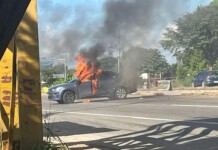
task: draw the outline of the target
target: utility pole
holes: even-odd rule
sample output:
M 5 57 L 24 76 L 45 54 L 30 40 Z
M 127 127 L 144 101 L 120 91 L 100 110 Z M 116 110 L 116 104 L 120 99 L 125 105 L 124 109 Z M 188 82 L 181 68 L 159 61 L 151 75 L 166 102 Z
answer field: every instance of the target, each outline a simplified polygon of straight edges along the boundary
M 118 73 L 120 73 L 120 54 L 121 56 L 120 52 L 121 54 L 120 50 L 121 52 L 120 47 L 120 31 L 118 31 Z
M 67 67 L 66 62 L 67 56 L 70 54 L 66 52 L 63 52 L 60 54 L 64 57 L 60 59 L 57 59 L 64 62 L 64 79 L 66 83 L 67 80 Z

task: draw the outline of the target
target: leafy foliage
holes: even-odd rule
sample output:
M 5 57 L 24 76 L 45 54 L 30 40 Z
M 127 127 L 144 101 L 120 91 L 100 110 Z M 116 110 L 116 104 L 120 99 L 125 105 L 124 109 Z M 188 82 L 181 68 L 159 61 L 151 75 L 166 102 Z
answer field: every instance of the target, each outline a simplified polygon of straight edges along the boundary
M 213 66 L 213 70 L 218 70 L 218 57 Z
M 218 5 L 218 0 L 213 0 L 210 5 L 212 6 L 213 5 Z
M 45 70 L 42 70 L 41 73 L 41 79 L 46 82 L 47 86 L 49 86 L 53 84 L 59 84 L 65 82 L 64 78 L 53 78 L 53 74 L 64 74 L 64 64 L 60 64 L 56 65 L 52 67 Z M 70 81 L 73 77 L 73 72 L 76 70 L 72 69 L 68 69 L 67 67 L 67 81 Z
M 143 72 L 151 73 L 151 75 L 155 76 L 155 74 L 160 74 L 160 73 L 162 74 L 167 73 L 169 66 L 169 65 L 166 60 L 164 56 L 162 55 L 158 49 L 149 49 L 146 55 L 146 52 L 144 55 L 148 57 L 146 58 L 145 56 L 145 59 L 144 59 L 142 64 L 140 68 L 140 72 L 142 73 Z M 147 55 L 148 54 L 150 55 Z
M 192 76 L 196 75 L 199 71 L 207 69 L 209 66 L 213 66 L 217 63 L 218 51 L 218 1 L 214 0 L 210 5 L 205 7 L 199 6 L 196 11 L 192 13 L 188 13 L 180 18 L 176 22 L 176 28 L 166 28 L 166 32 L 164 34 L 164 39 L 160 41 L 160 43 L 164 49 L 169 51 L 175 55 L 180 62 L 177 69 L 177 74 L 179 78 L 184 78 L 188 74 L 192 75 Z
M 173 64 L 169 65 L 168 69 L 164 76 L 169 77 L 176 77 L 176 72 L 178 64 Z
M 196 76 L 200 71 L 208 69 L 207 68 L 207 67 L 205 59 L 204 59 L 201 51 L 199 50 L 194 50 L 191 55 L 190 58 L 190 60 L 188 62 L 189 67 L 188 68 L 188 74 L 192 76 Z

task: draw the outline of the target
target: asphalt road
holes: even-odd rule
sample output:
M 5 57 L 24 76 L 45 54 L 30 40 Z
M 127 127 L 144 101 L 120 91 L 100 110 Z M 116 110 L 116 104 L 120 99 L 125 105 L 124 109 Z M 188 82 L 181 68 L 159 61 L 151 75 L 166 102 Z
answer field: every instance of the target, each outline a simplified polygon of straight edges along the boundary
M 143 97 L 134 95 L 127 99 L 123 100 L 94 99 L 88 100 L 79 100 L 72 104 L 59 104 L 55 102 L 48 101 L 45 95 L 42 96 L 43 108 L 43 119 L 50 127 L 55 134 L 59 135 L 63 142 L 64 142 L 70 147 L 81 149 L 132 149 L 165 150 L 218 150 L 218 101 L 217 97 L 175 96 L 151 96 Z

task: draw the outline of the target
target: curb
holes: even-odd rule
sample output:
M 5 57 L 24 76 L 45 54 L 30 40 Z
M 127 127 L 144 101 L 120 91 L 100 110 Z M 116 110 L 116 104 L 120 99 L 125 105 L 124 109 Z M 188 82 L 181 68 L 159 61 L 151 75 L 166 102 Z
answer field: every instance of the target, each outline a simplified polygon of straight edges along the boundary
M 155 96 L 168 95 L 170 95 L 168 96 L 173 95 L 171 96 L 176 95 L 174 96 L 178 95 L 193 96 L 218 96 L 218 90 L 174 90 L 170 91 L 158 90 L 153 90 L 155 91 L 148 90 L 148 91 L 146 90 L 142 91 L 144 90 L 140 90 L 135 93 L 133 94 L 138 94 L 148 96 Z

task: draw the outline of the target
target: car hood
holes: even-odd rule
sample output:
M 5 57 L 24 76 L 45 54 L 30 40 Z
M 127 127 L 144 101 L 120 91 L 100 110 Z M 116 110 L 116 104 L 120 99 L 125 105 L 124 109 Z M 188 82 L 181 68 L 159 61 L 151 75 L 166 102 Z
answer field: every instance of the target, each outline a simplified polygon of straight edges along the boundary
M 72 83 L 62 83 L 64 84 L 59 84 L 54 86 L 48 89 L 54 89 L 60 87 L 66 87 L 71 86 L 77 84 L 75 83 L 76 84 Z

